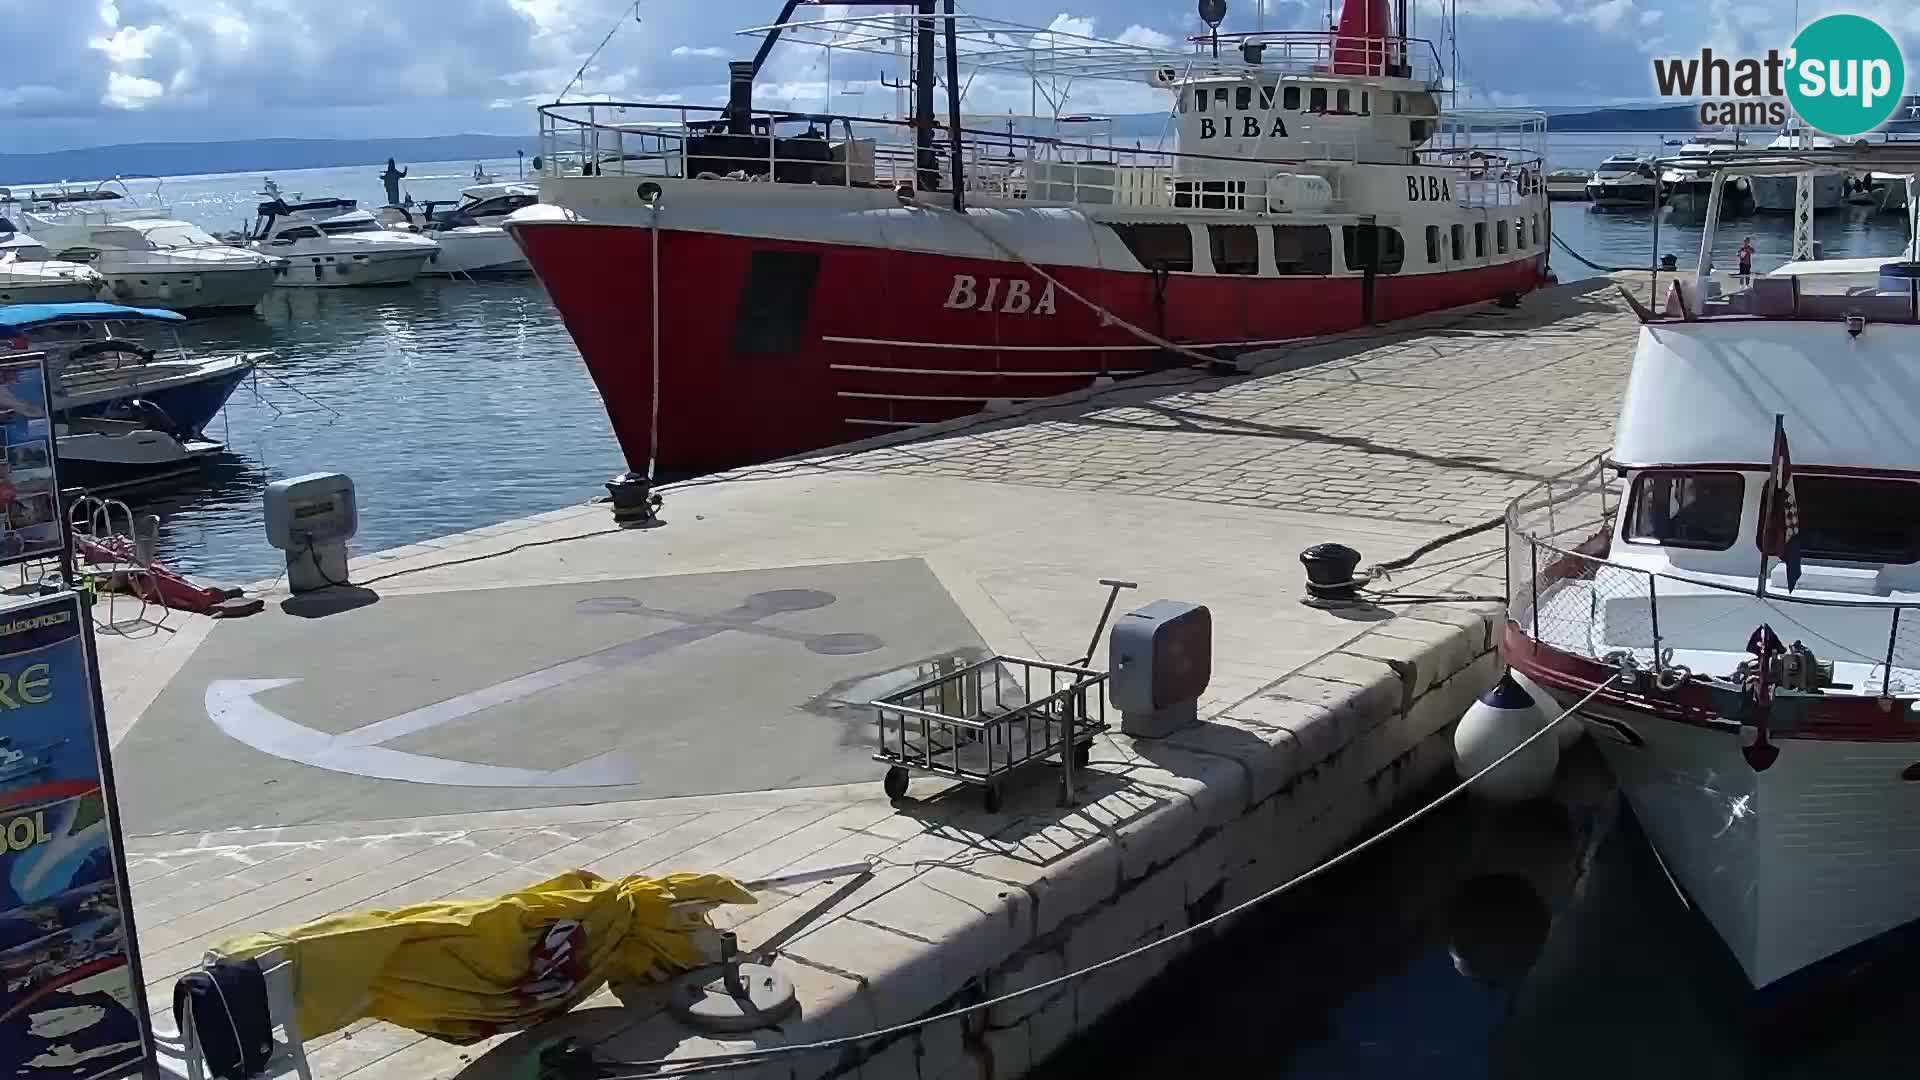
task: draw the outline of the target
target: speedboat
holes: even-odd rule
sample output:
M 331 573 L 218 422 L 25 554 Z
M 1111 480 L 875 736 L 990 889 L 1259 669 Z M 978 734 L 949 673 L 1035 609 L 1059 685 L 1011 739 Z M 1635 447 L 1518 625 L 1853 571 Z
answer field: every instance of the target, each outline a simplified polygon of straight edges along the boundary
M 1794 213 L 1797 196 L 1797 175 L 1753 175 L 1751 182 L 1755 209 L 1762 212 Z M 1810 174 L 1812 186 L 1812 208 L 1816 211 L 1834 210 L 1844 206 L 1852 189 L 1852 178 L 1842 170 L 1829 170 Z M 1830 150 L 1840 145 L 1832 137 L 1798 128 L 1790 128 L 1779 135 L 1768 145 L 1768 149 L 1789 154 L 1793 151 L 1812 149 Z
M 76 209 L 58 213 L 26 210 L 18 216 L 62 258 L 88 264 L 106 276 L 109 292 L 118 301 L 139 305 L 159 305 L 180 311 L 249 309 L 270 291 L 284 262 L 272 256 L 223 243 L 198 226 L 169 216 L 164 209 L 153 211 L 157 216 L 128 215 L 125 211 Z
M 292 201 L 279 196 L 259 204 L 248 244 L 251 249 L 286 261 L 278 271 L 275 284 L 284 287 L 330 287 L 401 284 L 414 279 L 440 250 L 436 241 L 416 233 L 396 230 L 382 225 L 371 213 L 358 209 L 356 200 L 340 198 L 301 199 L 296 196 Z
M 1606 159 L 1597 167 L 1585 186 L 1588 197 L 1594 206 L 1602 208 L 1647 207 L 1657 205 L 1662 199 L 1660 179 L 1650 157 L 1636 154 L 1616 154 Z
M 479 274 L 524 273 L 530 270 L 524 255 L 504 228 L 497 225 L 483 224 L 467 217 L 462 208 L 436 210 L 436 202 L 428 201 L 418 211 L 398 206 L 383 207 L 376 218 L 384 227 L 430 238 L 439 245 L 439 249 L 429 260 L 422 273 L 431 276 L 468 276 Z
M 83 264 L 54 259 L 46 247 L 33 236 L 18 231 L 8 219 L 0 216 L 0 305 L 75 302 L 97 299 L 106 287 L 106 278 L 93 268 Z
M 476 184 L 462 189 L 462 200 L 455 210 L 475 224 L 503 226 L 510 214 L 539 202 L 539 187 L 534 184 L 509 182 Z
M 1662 171 L 1661 181 L 1678 212 L 1696 217 L 1705 213 L 1713 187 L 1711 164 L 1716 156 L 1742 149 L 1739 136 L 1699 135 L 1685 141 L 1677 155 L 1685 161 L 1671 165 Z M 1752 184 L 1749 175 L 1737 175 L 1726 178 L 1722 185 L 1723 207 L 1730 216 L 1751 208 Z
M 124 329 L 180 322 L 184 318 L 176 312 L 103 303 L 0 306 L 0 360 L 45 357 L 62 478 L 97 491 L 152 481 L 193 471 L 201 461 L 221 453 L 225 447 L 203 434 L 243 379 L 274 353 L 254 352 L 202 357 L 191 356 L 175 341 L 171 347 L 157 348 L 121 334 Z
M 1509 604 L 1501 651 L 1512 669 L 1544 691 L 1550 714 L 1574 708 L 1601 748 L 1660 860 L 1739 965 L 1763 1013 L 1885 970 L 1920 925 L 1920 453 L 1920 264 L 1909 255 L 1856 274 L 1772 273 L 1734 290 L 1706 288 L 1717 215 L 1707 216 L 1698 271 L 1670 282 L 1658 312 L 1636 305 L 1642 324 L 1611 450 L 1580 476 L 1558 479 L 1518 498 L 1507 510 Z M 1840 147 L 1808 166 L 1896 171 L 1895 155 Z M 1777 172 L 1778 159 L 1750 152 L 1716 162 L 1723 174 Z

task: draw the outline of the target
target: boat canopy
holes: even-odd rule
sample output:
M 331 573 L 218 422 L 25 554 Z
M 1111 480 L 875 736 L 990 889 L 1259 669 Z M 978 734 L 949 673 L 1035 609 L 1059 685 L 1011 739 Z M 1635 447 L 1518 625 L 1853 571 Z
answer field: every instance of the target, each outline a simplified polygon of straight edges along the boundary
M 21 333 L 41 326 L 60 323 L 112 320 L 117 321 L 184 321 L 185 317 L 176 312 L 164 309 L 135 307 L 99 302 L 0 305 L 0 333 Z
M 1643 326 L 1617 425 L 1613 460 L 1623 467 L 1725 468 L 1739 466 L 1764 471 L 1771 460 L 1775 415 L 1783 415 L 1794 465 L 1913 472 L 1920 457 L 1920 352 L 1913 348 L 1918 330 L 1910 325 L 1870 323 L 1855 338 L 1844 323 L 1828 321 L 1713 320 Z

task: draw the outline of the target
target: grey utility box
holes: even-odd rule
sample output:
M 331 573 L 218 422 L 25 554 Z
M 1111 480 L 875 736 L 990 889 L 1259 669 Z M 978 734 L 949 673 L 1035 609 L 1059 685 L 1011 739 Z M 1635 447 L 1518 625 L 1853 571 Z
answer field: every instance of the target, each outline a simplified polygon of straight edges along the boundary
M 1111 703 L 1122 712 L 1122 730 L 1127 734 L 1144 737 L 1162 737 L 1197 721 L 1197 700 L 1209 685 L 1211 669 L 1211 612 L 1206 606 L 1163 598 L 1121 616 L 1111 628 L 1109 643 L 1109 691 Z
M 289 589 L 302 593 L 348 582 L 348 540 L 356 534 L 358 517 L 354 486 L 350 478 L 339 473 L 316 473 L 272 482 L 265 494 L 265 521 L 270 545 L 285 551 Z

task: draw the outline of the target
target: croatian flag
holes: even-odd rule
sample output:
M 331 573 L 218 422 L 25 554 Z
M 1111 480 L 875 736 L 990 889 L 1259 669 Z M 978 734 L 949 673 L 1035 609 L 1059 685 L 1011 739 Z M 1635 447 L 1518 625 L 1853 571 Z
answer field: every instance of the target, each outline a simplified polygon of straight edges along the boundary
M 1768 503 L 1765 509 L 1765 526 L 1762 533 L 1761 548 L 1763 555 L 1780 558 L 1785 565 L 1789 592 L 1794 588 L 1801 574 L 1798 511 L 1783 414 L 1776 414 L 1776 425 L 1771 464 Z

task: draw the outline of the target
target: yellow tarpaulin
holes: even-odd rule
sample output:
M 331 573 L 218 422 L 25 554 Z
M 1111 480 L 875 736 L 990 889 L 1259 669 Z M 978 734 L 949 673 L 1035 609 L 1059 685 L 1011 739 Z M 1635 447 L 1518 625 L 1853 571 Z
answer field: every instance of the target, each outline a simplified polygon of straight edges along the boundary
M 300 1035 L 309 1040 L 363 1018 L 376 1018 L 460 1044 L 526 1026 L 569 1010 L 611 980 L 636 981 L 691 969 L 707 961 L 691 936 L 709 925 L 703 913 L 674 910 L 673 904 L 694 901 L 753 903 L 753 896 L 732 879 L 712 874 L 677 874 L 659 878 L 632 876 L 614 882 L 577 870 L 517 892 L 482 900 L 434 902 L 391 911 L 372 911 L 329 917 L 287 930 L 230 939 L 211 951 L 224 958 L 245 959 L 279 947 L 293 963 Z

